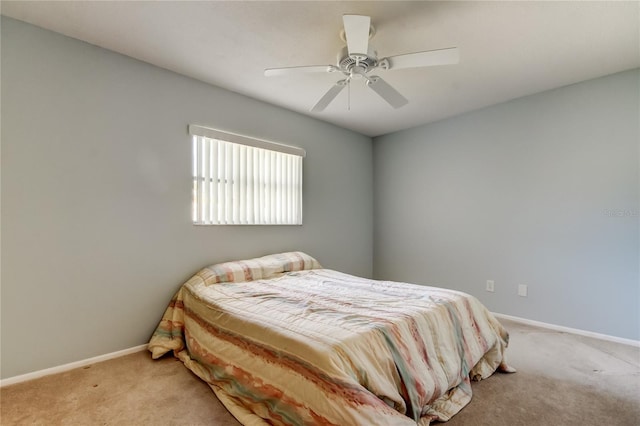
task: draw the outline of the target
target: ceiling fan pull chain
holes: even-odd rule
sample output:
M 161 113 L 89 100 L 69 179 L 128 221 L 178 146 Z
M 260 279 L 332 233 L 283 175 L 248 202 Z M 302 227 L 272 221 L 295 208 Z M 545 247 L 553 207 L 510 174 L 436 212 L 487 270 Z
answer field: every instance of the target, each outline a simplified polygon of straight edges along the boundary
M 348 97 L 348 111 L 350 111 L 350 79 L 347 83 Z

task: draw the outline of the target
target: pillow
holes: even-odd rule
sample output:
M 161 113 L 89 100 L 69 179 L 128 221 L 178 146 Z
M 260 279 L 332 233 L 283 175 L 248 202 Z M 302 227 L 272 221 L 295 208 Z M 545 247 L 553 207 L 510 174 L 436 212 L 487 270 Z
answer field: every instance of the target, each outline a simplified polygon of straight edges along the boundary
M 246 260 L 235 261 L 216 264 L 204 268 L 196 274 L 203 280 L 205 285 L 227 282 L 240 282 L 273 278 L 287 272 L 322 268 L 318 261 L 314 258 L 302 252 L 288 252 L 269 255 L 263 257 Z

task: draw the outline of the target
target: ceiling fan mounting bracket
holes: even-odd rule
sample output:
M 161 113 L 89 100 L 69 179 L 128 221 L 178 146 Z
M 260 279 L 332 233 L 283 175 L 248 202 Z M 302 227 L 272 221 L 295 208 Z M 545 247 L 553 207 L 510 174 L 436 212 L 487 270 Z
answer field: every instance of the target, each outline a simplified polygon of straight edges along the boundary
M 390 63 L 388 59 L 389 58 L 383 58 L 377 62 L 377 67 L 387 70 L 390 68 Z

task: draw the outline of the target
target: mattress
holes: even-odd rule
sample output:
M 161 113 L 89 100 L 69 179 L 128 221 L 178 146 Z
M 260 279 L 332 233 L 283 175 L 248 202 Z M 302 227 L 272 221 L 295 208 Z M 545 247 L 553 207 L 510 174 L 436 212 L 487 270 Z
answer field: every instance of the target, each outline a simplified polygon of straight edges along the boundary
M 324 268 L 312 257 L 300 252 L 266 256 L 262 258 L 214 265 L 200 271 L 181 287 L 171 301 L 149 343 L 153 359 L 171 352 L 211 387 L 232 414 L 244 425 L 427 425 L 434 420 L 447 421 L 472 399 L 470 381 L 487 378 L 497 370 L 513 371 L 506 363 L 504 353 L 508 343 L 508 332 L 474 296 L 456 291 L 407 283 L 371 280 Z

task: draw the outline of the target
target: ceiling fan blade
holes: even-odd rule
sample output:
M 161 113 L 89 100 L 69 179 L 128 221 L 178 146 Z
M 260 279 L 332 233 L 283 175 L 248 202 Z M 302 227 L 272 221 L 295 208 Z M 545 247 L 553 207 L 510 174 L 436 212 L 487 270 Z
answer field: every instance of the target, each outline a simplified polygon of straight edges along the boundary
M 275 68 L 265 69 L 264 75 L 268 77 L 273 76 L 284 76 L 294 74 L 306 73 L 325 72 L 333 72 L 337 70 L 336 66 L 330 65 L 320 65 L 316 66 L 302 66 L 279 68 Z
M 408 100 L 379 76 L 371 76 L 366 84 L 386 101 L 394 108 L 399 108 L 407 104 Z
M 366 57 L 368 52 L 369 37 L 371 24 L 369 16 L 355 15 L 343 15 L 343 21 L 349 56 L 356 55 L 361 55 Z
M 330 88 L 327 92 L 316 104 L 311 110 L 313 112 L 320 112 L 324 110 L 335 98 L 344 88 L 346 85 L 346 80 L 339 80 L 335 85 Z
M 396 69 L 420 67 L 443 65 L 457 64 L 460 60 L 458 47 L 450 48 L 406 54 L 388 57 L 389 66 L 388 69 Z

